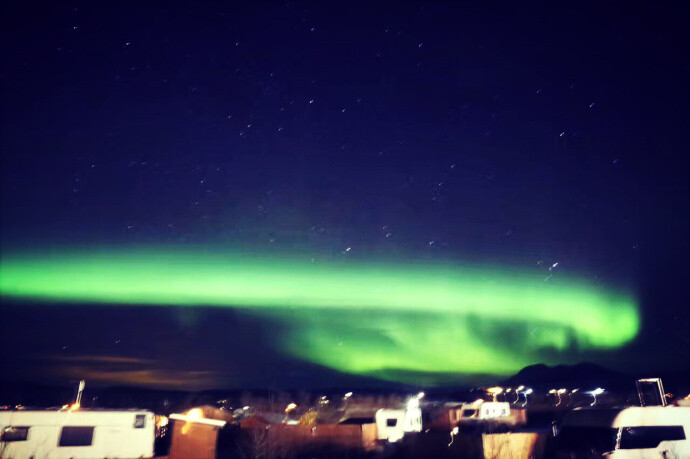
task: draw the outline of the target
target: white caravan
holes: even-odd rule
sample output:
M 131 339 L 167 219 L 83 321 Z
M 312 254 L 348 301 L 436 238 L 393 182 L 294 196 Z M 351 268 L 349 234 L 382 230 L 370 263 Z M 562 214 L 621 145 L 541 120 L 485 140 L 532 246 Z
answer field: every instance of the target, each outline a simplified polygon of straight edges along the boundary
M 6 459 L 39 458 L 122 458 L 152 458 L 154 454 L 155 426 L 153 413 L 141 410 L 121 410 L 117 411 L 95 410 L 18 410 L 14 411 L 0 411 L 0 458 Z
M 403 438 L 406 432 L 421 432 L 422 428 L 422 414 L 421 409 L 417 406 L 411 406 L 406 409 L 380 409 L 376 411 L 375 418 L 379 440 L 387 440 L 391 442 L 395 442 Z
M 562 421 L 557 438 L 559 457 L 590 457 L 593 452 L 602 457 L 615 458 L 690 458 L 690 407 L 667 407 L 651 406 L 610 409 L 576 409 L 567 414 Z
M 471 420 L 482 421 L 508 419 L 510 418 L 510 404 L 506 402 L 489 402 L 480 401 L 470 404 L 463 404 L 461 412 L 460 421 L 473 421 Z

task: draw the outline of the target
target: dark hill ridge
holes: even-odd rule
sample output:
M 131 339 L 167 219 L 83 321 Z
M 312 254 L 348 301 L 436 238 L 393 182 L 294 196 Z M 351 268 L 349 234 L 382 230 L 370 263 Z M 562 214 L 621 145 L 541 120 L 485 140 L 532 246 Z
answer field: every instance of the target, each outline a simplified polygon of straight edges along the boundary
M 245 392 L 260 398 L 268 398 L 273 394 L 287 392 L 296 396 L 303 392 L 315 394 L 341 394 L 350 391 L 366 394 L 402 394 L 424 390 L 430 398 L 463 400 L 469 393 L 468 379 L 458 376 L 457 383 L 436 387 L 412 386 L 363 378 L 341 379 L 348 383 L 329 387 L 276 387 L 272 389 L 251 387 L 195 391 L 155 389 L 146 387 L 106 386 L 87 383 L 82 404 L 86 407 L 119 408 L 137 407 L 151 409 L 157 412 L 168 412 L 211 403 L 227 398 L 238 399 Z M 503 381 L 486 375 L 481 383 L 473 387 L 499 384 L 507 387 L 527 386 L 542 392 L 555 388 L 579 388 L 583 391 L 601 387 L 607 390 L 630 395 L 636 393 L 635 380 L 644 377 L 661 377 L 666 391 L 682 397 L 690 393 L 690 367 L 680 365 L 675 373 L 621 373 L 593 363 L 580 363 L 575 365 L 548 366 L 542 363 L 525 367 L 516 374 Z M 59 406 L 72 401 L 76 393 L 76 381 L 68 385 L 55 385 L 16 381 L 3 381 L 0 374 L 0 405 L 12 406 L 19 404 L 38 407 Z
M 636 380 L 642 378 L 661 378 L 666 392 L 682 397 L 690 393 L 690 367 L 681 365 L 673 372 L 644 372 L 636 371 L 629 373 L 623 373 L 592 363 L 583 362 L 575 365 L 559 365 L 551 367 L 543 364 L 538 364 L 525 367 L 513 376 L 501 382 L 502 385 L 512 387 L 523 385 L 542 391 L 547 391 L 554 388 L 579 388 L 583 390 L 589 390 L 599 387 L 605 388 L 607 390 L 629 395 L 636 394 Z
M 580 363 L 575 365 L 559 365 L 551 367 L 544 364 L 538 364 L 525 367 L 516 374 L 503 382 L 504 385 L 511 386 L 522 385 L 542 389 L 558 387 L 580 387 L 584 389 L 590 389 L 598 387 L 605 387 L 609 389 L 618 389 L 629 390 L 634 389 L 635 377 L 612 370 L 592 363 Z

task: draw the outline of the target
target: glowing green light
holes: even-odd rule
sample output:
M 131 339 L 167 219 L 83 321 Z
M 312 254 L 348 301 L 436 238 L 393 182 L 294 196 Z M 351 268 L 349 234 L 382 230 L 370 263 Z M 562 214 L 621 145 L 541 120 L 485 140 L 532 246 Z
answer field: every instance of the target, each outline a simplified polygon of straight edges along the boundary
M 7 297 L 66 302 L 234 307 L 280 321 L 287 331 L 279 336 L 280 348 L 300 358 L 346 372 L 403 380 L 410 374 L 508 374 L 534 362 L 535 355 L 545 349 L 603 349 L 619 347 L 633 339 L 639 328 L 639 314 L 634 298 L 594 286 L 582 280 L 565 278 L 546 283 L 540 275 L 511 270 L 460 266 L 449 264 L 407 264 L 351 262 L 312 263 L 286 258 L 249 257 L 231 253 L 217 253 L 170 248 L 122 251 L 53 253 L 48 255 L 8 254 L 0 262 L 0 294 Z

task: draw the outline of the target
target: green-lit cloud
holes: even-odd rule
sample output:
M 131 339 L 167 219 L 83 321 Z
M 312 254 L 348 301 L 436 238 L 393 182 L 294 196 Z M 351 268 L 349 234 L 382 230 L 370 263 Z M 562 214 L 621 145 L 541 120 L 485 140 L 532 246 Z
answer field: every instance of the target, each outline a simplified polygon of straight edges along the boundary
M 541 349 L 564 351 L 572 347 L 589 350 L 618 348 L 636 337 L 639 326 L 638 306 L 632 296 L 595 286 L 582 280 L 562 277 L 547 284 L 539 274 L 508 269 L 467 267 L 453 264 L 418 264 L 349 262 L 313 263 L 282 257 L 265 257 L 168 248 L 121 251 L 87 251 L 41 254 L 7 254 L 0 260 L 0 294 L 9 297 L 55 302 L 231 307 L 244 309 L 281 322 L 285 331 L 280 336 L 279 349 L 297 357 L 345 372 L 401 380 L 413 380 L 409 375 L 468 374 L 509 374 L 533 362 Z

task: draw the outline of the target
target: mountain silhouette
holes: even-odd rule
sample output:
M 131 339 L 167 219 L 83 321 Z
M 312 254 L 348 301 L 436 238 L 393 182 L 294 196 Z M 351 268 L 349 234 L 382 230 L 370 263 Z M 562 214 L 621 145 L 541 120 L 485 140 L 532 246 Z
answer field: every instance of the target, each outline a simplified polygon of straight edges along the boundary
M 538 364 L 525 367 L 516 374 L 502 382 L 507 386 L 516 386 L 523 385 L 540 389 L 565 387 L 570 388 L 579 387 L 586 390 L 598 387 L 604 387 L 610 389 L 634 389 L 635 377 L 606 368 L 596 364 L 584 362 L 573 365 L 566 365 L 548 366 L 544 364 Z

